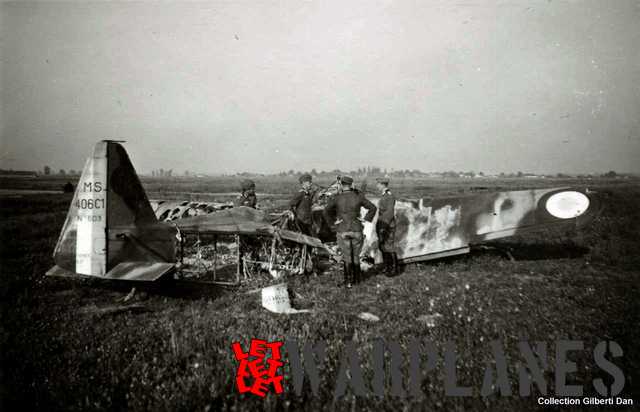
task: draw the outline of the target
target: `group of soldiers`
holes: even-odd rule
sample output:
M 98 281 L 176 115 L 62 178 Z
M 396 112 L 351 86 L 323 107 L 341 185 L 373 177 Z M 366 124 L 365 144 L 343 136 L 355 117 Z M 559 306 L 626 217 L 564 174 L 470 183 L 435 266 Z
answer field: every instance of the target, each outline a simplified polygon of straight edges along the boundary
M 398 259 L 395 250 L 395 223 L 394 210 L 396 199 L 390 190 L 388 178 L 376 178 L 376 185 L 381 197 L 378 203 L 378 207 L 366 198 L 365 194 L 353 186 L 353 178 L 346 176 L 338 177 L 338 190 L 336 196 L 331 196 L 324 210 L 324 218 L 330 225 L 335 227 L 338 245 L 343 256 L 344 285 L 349 288 L 363 280 L 359 257 L 363 244 L 363 221 L 372 222 L 377 210 L 378 216 L 376 227 L 379 247 L 383 257 L 382 269 L 387 276 L 393 276 L 398 274 Z M 289 202 L 289 215 L 296 229 L 307 235 L 313 235 L 312 207 L 319 191 L 314 185 L 310 174 L 303 174 L 299 179 L 301 188 Z M 236 206 L 256 207 L 257 201 L 254 182 L 247 179 L 241 183 L 241 193 L 235 201 Z M 360 216 L 361 208 L 365 208 L 367 212 L 362 220 Z

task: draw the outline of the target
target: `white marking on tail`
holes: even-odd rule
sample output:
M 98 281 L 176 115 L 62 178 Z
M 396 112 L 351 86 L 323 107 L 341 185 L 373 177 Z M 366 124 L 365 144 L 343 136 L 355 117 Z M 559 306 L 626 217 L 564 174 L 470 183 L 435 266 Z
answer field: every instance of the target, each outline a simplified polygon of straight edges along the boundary
M 77 188 L 76 198 L 72 207 L 76 208 L 76 266 L 75 271 L 80 274 L 98 276 L 104 276 L 106 269 L 106 223 L 107 215 L 106 211 L 107 181 L 107 143 L 96 145 L 93 157 L 88 159 L 81 178 Z

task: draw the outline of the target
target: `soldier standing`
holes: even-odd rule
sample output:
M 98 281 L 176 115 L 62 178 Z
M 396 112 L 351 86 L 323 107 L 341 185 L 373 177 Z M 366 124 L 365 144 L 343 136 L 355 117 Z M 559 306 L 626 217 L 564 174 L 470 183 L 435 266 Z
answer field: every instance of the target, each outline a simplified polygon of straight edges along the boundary
M 351 288 L 352 284 L 360 282 L 361 276 L 359 258 L 363 242 L 363 227 L 360 218 L 360 212 L 362 207 L 368 210 L 364 220 L 371 222 L 377 210 L 375 205 L 365 198 L 364 194 L 352 188 L 353 179 L 348 176 L 341 177 L 342 191 L 338 194 L 330 199 L 325 209 L 324 214 L 326 220 L 330 223 L 333 216 L 335 216 L 335 220 L 338 244 L 342 252 L 345 263 L 344 266 L 344 283 L 347 288 Z
M 316 191 L 313 190 L 312 179 L 312 175 L 304 173 L 299 179 L 301 186 L 301 188 L 289 203 L 290 209 L 294 216 L 295 222 L 303 234 L 308 235 L 312 235 L 312 229 L 313 225 L 312 216 L 312 205 Z
M 387 276 L 398 275 L 398 264 L 397 255 L 395 249 L 395 220 L 394 209 L 396 201 L 395 197 L 388 188 L 389 182 L 389 178 L 376 178 L 378 192 L 382 193 L 378 205 L 378 219 L 376 225 L 376 231 L 378 238 L 378 243 L 383 259 L 384 270 Z
M 255 192 L 255 184 L 251 179 L 246 179 L 241 182 L 241 193 L 235 200 L 234 204 L 236 207 L 241 206 L 247 206 L 252 208 L 256 208 L 257 202 L 257 198 Z

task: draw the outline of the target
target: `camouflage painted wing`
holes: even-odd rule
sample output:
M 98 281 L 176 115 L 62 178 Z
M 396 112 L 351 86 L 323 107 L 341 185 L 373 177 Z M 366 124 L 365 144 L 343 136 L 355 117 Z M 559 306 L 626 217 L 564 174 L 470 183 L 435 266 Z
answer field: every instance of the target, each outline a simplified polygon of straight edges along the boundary
M 468 252 L 470 245 L 489 240 L 507 237 L 546 227 L 571 226 L 584 224 L 598 212 L 598 203 L 592 192 L 567 188 L 543 189 L 490 193 L 474 196 L 432 200 L 428 203 L 422 199 L 415 201 L 398 201 L 395 208 L 396 224 L 395 240 L 398 257 L 405 263 L 427 260 Z M 374 220 L 371 224 L 367 224 L 365 228 L 366 240 L 362 254 L 376 258 L 378 246 Z

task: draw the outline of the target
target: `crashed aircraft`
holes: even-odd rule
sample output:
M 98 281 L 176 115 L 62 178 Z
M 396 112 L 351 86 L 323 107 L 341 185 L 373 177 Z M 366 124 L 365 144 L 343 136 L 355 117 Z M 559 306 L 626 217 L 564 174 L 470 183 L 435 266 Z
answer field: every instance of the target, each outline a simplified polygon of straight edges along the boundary
M 312 263 L 312 254 L 325 253 L 332 257 L 333 251 L 326 245 L 335 240 L 335 234 L 324 219 L 322 204 L 316 204 L 313 209 L 315 236 L 307 236 L 270 221 L 266 212 L 245 207 L 233 207 L 225 203 L 149 201 L 123 146 L 117 142 L 104 140 L 96 144 L 92 157 L 87 160 L 54 252 L 55 266 L 46 273 L 52 276 L 88 276 L 106 279 L 150 282 L 165 276 L 203 280 L 223 284 L 236 285 L 248 278 L 266 272 L 277 278 L 286 273 L 303 273 Z M 398 200 L 395 207 L 396 227 L 396 247 L 399 259 L 404 263 L 417 262 L 470 252 L 471 245 L 547 227 L 569 227 L 584 224 L 598 212 L 597 200 L 592 192 L 570 187 L 488 193 L 472 196 L 437 199 Z M 360 259 L 380 262 L 375 226 L 377 215 L 371 223 L 364 223 L 365 242 Z M 322 198 L 336 194 L 329 188 Z

